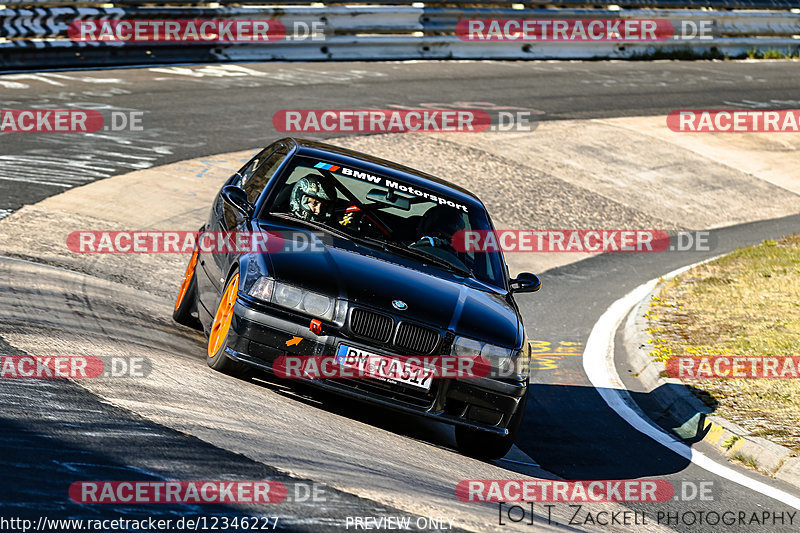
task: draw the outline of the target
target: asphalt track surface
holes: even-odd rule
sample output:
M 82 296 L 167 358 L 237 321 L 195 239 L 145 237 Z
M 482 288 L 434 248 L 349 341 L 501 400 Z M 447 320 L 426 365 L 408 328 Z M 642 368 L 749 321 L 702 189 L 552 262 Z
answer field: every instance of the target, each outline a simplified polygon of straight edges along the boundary
M 270 123 L 273 111 L 295 108 L 382 108 L 430 103 L 487 102 L 499 106 L 542 111 L 539 120 L 664 114 L 678 108 L 797 107 L 800 70 L 785 63 L 683 62 L 629 63 L 464 63 L 310 64 L 259 64 L 244 67 L 267 75 L 191 75 L 187 71 L 142 69 L 0 77 L 4 107 L 19 109 L 78 102 L 145 111 L 146 133 L 101 134 L 90 139 L 67 135 L 3 135 L 0 165 L 1 208 L 11 210 L 94 179 L 182 159 L 261 146 L 277 136 Z M 452 453 L 452 434 L 446 429 L 405 417 L 390 423 L 378 412 L 312 394 L 287 394 L 265 385 L 246 394 L 266 395 L 309 424 L 320 423 L 318 434 L 289 436 L 275 430 L 284 426 L 262 414 L 264 448 L 298 445 L 309 463 L 336 456 L 351 435 L 392 448 L 385 452 L 389 458 L 434 456 L 440 467 L 468 478 L 487 472 L 504 479 L 535 475 L 577 479 L 665 479 L 675 483 L 712 480 L 717 490 L 718 501 L 626 505 L 651 517 L 649 526 L 579 526 L 575 529 L 655 531 L 655 512 L 793 512 L 788 506 L 706 472 L 635 431 L 607 407 L 584 375 L 580 357 L 567 355 L 533 373 L 531 395 L 517 446 L 541 467 L 505 459 L 489 465 Z M 0 493 L 1 516 L 134 516 L 242 513 L 244 509 L 161 507 L 157 510 L 76 505 L 66 498 L 66 486 L 79 479 L 137 479 L 218 479 L 222 476 L 283 479 L 288 484 L 310 481 L 291 477 L 230 447 L 148 421 L 68 382 L 21 382 L 4 379 L 0 461 L 4 479 Z M 80 328 L 83 334 L 167 352 L 181 364 L 202 365 L 202 340 L 162 319 L 154 328 L 136 321 L 141 314 L 134 304 L 117 306 L 91 278 L 4 259 L 0 263 L 1 336 L 35 325 L 59 339 Z M 716 246 L 705 253 L 609 254 L 545 272 L 542 292 L 519 297 L 530 337 L 553 343 L 584 343 L 596 320 L 611 303 L 642 283 L 674 269 L 741 246 L 798 231 L 800 216 L 715 230 Z M 373 500 L 331 490 L 331 503 L 324 505 L 285 504 L 274 509 L 289 530 L 341 529 L 344 516 L 405 514 Z M 424 466 L 360 455 L 357 479 L 382 493 L 390 476 L 400 492 L 417 483 L 421 492 L 448 490 L 425 476 Z M 798 515 L 793 524 L 749 526 L 669 524 L 676 531 L 792 531 L 798 528 Z M 208 370 L 207 377 L 221 387 L 244 387 Z M 800 491 L 740 469 L 750 475 L 798 496 Z M 130 320 L 136 335 L 114 326 L 114 319 Z M 564 525 L 573 511 L 562 504 L 556 521 Z M 536 507 L 537 522 L 527 530 L 543 528 L 544 508 Z M 69 161 L 86 155 L 83 175 Z M 156 401 L 159 391 L 144 392 L 143 401 Z M 15 350 L 4 341 L 0 351 L 13 355 Z M 486 521 L 498 528 L 495 510 Z M 322 425 L 332 416 L 342 425 Z M 48 308 L 63 312 L 49 319 Z M 576 517 L 584 523 L 588 508 Z M 56 153 L 62 173 L 52 161 Z
M 143 112 L 143 131 L 103 132 L 79 137 L 73 134 L 0 134 L 0 210 L 13 210 L 76 185 L 128 171 L 206 155 L 262 147 L 277 136 L 272 124 L 273 113 L 285 109 L 386 109 L 393 106 L 468 107 L 496 107 L 531 112 L 535 120 L 551 120 L 664 115 L 675 109 L 701 109 L 800 108 L 800 69 L 792 62 L 485 62 L 455 62 L 357 63 L 272 63 L 175 67 L 75 72 L 24 73 L 0 76 L 0 101 L 5 109 L 96 109 L 102 112 Z

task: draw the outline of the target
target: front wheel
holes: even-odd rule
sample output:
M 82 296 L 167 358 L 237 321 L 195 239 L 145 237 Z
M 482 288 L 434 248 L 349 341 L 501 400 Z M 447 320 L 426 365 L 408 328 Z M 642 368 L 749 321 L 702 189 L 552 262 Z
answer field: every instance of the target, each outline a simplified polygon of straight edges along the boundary
M 460 426 L 456 426 L 455 431 L 456 441 L 459 451 L 465 455 L 483 459 L 498 459 L 504 457 L 511 449 L 523 417 L 527 401 L 527 390 L 508 426 L 509 434 L 503 436 Z
M 215 370 L 228 374 L 241 376 L 247 374 L 247 368 L 242 364 L 233 360 L 225 354 L 225 350 L 233 317 L 235 303 L 237 296 L 239 275 L 235 274 L 229 281 L 224 291 L 211 326 L 208 342 L 207 353 L 207 365 Z
M 197 308 L 197 292 L 196 269 L 198 258 L 198 249 L 196 248 L 193 253 L 184 275 L 180 289 L 178 294 L 173 312 L 173 320 L 178 323 L 202 331 L 203 328 L 198 316 L 195 315 Z

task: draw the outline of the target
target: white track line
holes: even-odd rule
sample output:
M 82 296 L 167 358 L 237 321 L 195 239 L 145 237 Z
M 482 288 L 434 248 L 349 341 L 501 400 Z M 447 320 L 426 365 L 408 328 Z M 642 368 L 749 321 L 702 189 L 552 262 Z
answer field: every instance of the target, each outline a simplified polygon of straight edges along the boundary
M 612 304 L 597 321 L 591 332 L 583 354 L 583 367 L 588 378 L 605 402 L 621 417 L 637 430 L 703 469 L 800 510 L 800 499 L 786 492 L 749 477 L 725 465 L 716 462 L 707 456 L 695 450 L 662 429 L 645 416 L 626 389 L 617 372 L 614 363 L 614 339 L 618 327 L 633 307 L 655 288 L 660 280 L 656 279 L 643 284 Z M 662 278 L 668 279 L 702 263 L 696 263 L 669 273 Z

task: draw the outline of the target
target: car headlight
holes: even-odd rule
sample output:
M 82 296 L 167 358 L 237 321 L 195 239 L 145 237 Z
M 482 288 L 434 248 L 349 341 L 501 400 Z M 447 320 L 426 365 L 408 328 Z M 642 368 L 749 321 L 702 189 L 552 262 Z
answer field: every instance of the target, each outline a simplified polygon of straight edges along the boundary
M 331 298 L 311 292 L 305 292 L 302 299 L 302 306 L 306 312 L 312 315 L 319 316 L 330 316 L 334 303 Z
M 456 356 L 471 357 L 475 357 L 480 356 L 488 360 L 491 365 L 493 372 L 507 373 L 511 365 L 512 349 L 505 348 L 465 337 L 456 337 L 454 340 L 451 354 Z
M 276 282 L 272 302 L 284 307 L 295 309 L 298 309 L 303 300 L 304 292 L 302 289 L 292 286 Z
M 292 309 L 311 316 L 329 321 L 333 319 L 336 306 L 335 299 L 321 294 L 261 276 L 250 288 L 248 294 L 253 297 L 285 308 Z
M 271 301 L 271 296 L 274 289 L 274 280 L 266 277 L 259 277 L 253 284 L 248 291 L 248 294 L 253 297 L 267 302 Z

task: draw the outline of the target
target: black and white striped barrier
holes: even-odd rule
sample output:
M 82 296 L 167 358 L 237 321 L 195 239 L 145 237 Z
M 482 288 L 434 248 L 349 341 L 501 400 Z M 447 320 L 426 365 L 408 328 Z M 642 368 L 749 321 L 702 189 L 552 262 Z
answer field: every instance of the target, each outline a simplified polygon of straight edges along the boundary
M 664 9 L 741 9 L 776 10 L 800 8 L 800 0 L 522 0 L 517 3 L 527 9 L 551 7 L 563 8 L 596 8 L 600 6 L 618 6 L 626 9 L 641 8 Z M 4 0 L 3 5 L 14 7 L 18 6 L 31 7 L 66 6 L 77 4 L 84 6 L 102 6 L 111 3 L 117 7 L 131 7 L 158 4 L 152 0 L 116 0 L 112 2 L 105 0 L 81 0 L 77 1 L 61 0 Z M 379 5 L 410 6 L 414 0 L 348 0 L 346 5 Z M 215 0 L 213 3 L 222 6 L 256 5 L 260 6 L 269 5 L 263 0 Z M 212 3 L 207 0 L 171 0 L 160 4 L 181 7 L 192 7 Z M 479 0 L 468 2 L 462 0 L 463 3 L 480 4 L 486 7 L 495 7 L 508 6 L 513 0 Z M 462 2 L 449 0 L 428 0 L 422 3 L 427 7 L 434 7 L 438 5 L 451 6 Z M 312 4 L 312 0 L 281 0 L 278 4 L 283 6 Z

